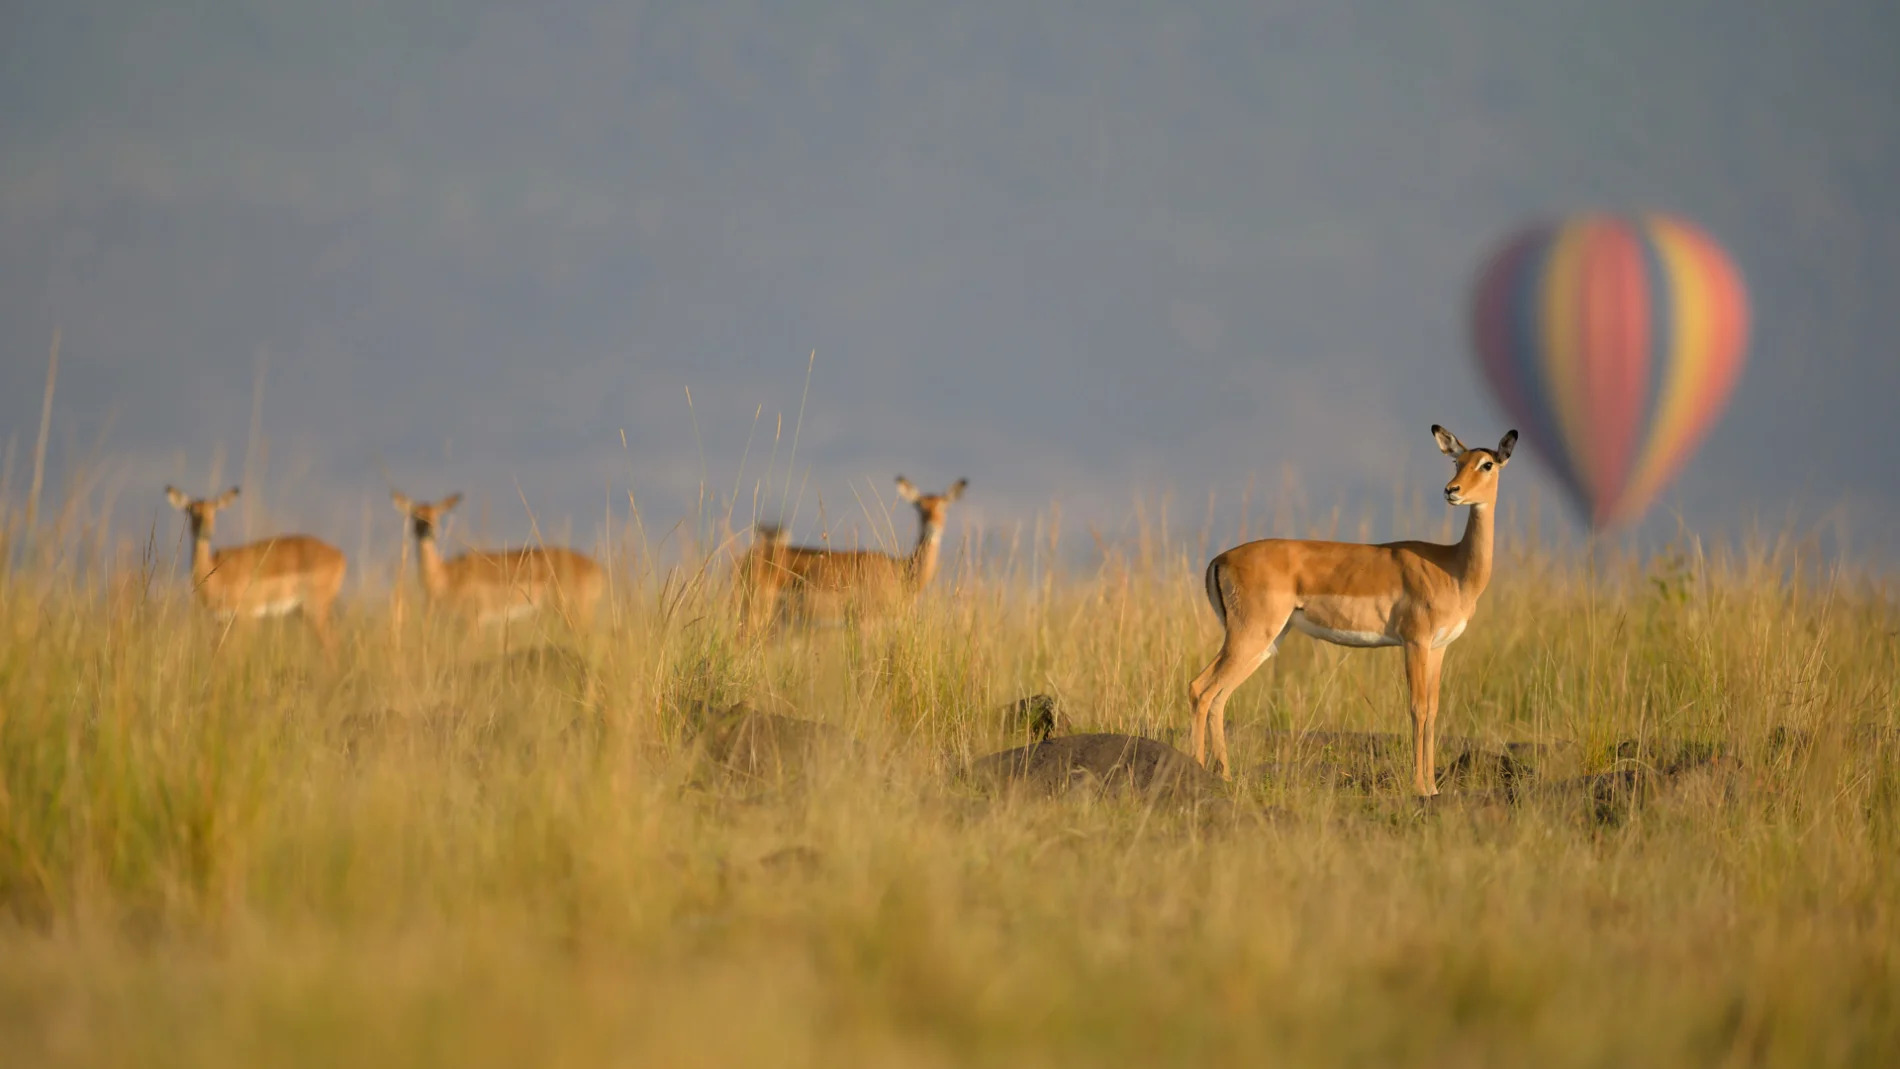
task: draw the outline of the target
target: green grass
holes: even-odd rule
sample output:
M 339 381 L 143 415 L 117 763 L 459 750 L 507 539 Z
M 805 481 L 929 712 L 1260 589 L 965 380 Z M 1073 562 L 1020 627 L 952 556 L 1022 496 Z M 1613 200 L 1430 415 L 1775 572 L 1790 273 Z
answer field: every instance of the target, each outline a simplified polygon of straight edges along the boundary
M 1723 789 L 1666 793 L 1608 823 L 1558 803 L 1462 804 L 1455 788 L 1424 814 L 1395 786 L 1342 789 L 1278 769 L 1260 728 L 1407 730 L 1399 655 L 1292 642 L 1229 705 L 1240 808 L 1219 818 L 1117 799 L 989 800 L 946 772 L 964 758 L 1019 744 L 997 707 L 1036 690 L 1059 694 L 1077 727 L 1185 739 L 1185 685 L 1218 645 L 1191 556 L 1033 582 L 1017 574 L 947 576 L 911 621 L 741 646 L 722 603 L 706 589 L 621 590 L 615 624 L 581 640 L 594 690 L 558 672 L 506 680 L 471 667 L 500 650 L 360 601 L 341 622 L 342 656 L 331 668 L 294 624 L 221 632 L 188 605 L 176 577 L 100 588 L 58 571 L 16 573 L 0 597 L 0 1048 L 8 1065 L 1345 1065 L 1889 1065 L 1900 1059 L 1900 620 L 1890 591 L 1864 578 L 1799 579 L 1786 552 L 1597 568 L 1508 547 L 1493 588 L 1447 662 L 1441 732 L 1489 739 L 1569 740 L 1579 774 L 1629 766 L 1617 744 L 1721 743 L 1741 762 Z M 687 708 L 705 699 L 754 701 L 851 730 L 865 754 L 792 783 L 743 783 L 706 772 L 684 728 Z

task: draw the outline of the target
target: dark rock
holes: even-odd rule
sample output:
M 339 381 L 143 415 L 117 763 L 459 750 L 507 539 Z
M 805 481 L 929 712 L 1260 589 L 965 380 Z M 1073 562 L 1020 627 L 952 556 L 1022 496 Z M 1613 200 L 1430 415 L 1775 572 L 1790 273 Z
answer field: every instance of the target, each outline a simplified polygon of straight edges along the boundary
M 841 729 L 823 723 L 759 711 L 743 703 L 707 714 L 690 725 L 707 758 L 731 773 L 760 778 L 782 778 L 800 774 L 817 760 L 849 756 L 856 748 L 856 741 Z
M 1410 732 L 1317 731 L 1297 732 L 1263 729 L 1256 734 L 1268 748 L 1292 746 L 1302 750 L 1332 751 L 1336 754 L 1411 760 L 1413 743 Z M 1578 749 L 1574 743 L 1567 741 L 1519 741 L 1491 742 L 1471 736 L 1440 735 L 1435 743 L 1441 764 L 1465 751 L 1495 751 L 1500 749 L 1520 763 L 1535 764 L 1576 754 Z
M 1550 783 L 1528 793 L 1527 797 L 1566 806 L 1577 806 L 1590 821 L 1603 826 L 1619 826 L 1640 809 L 1666 799 L 1674 802 L 1718 806 L 1736 801 L 1748 785 L 1740 762 L 1717 745 L 1690 744 L 1679 748 L 1659 765 L 1633 760 L 1625 767 Z
M 1438 786 L 1442 789 L 1450 785 L 1469 792 L 1498 791 L 1508 800 L 1515 800 L 1535 775 L 1530 767 L 1508 752 L 1465 749 L 1439 770 Z
M 1173 800 L 1192 800 L 1221 793 L 1222 782 L 1182 752 L 1158 741 L 1126 735 L 1101 733 L 1058 737 L 980 758 L 971 765 L 970 777 L 993 786 L 1020 786 L 1050 794 L 1081 788 L 1101 793 L 1124 791 Z
M 1297 757 L 1286 760 L 1267 762 L 1253 767 L 1247 774 L 1247 778 L 1283 784 L 1295 784 L 1339 790 L 1370 791 L 1388 789 L 1397 785 L 1398 780 L 1389 769 L 1381 767 L 1366 767 L 1315 757 Z
M 1654 740 L 1624 739 L 1615 746 L 1614 755 L 1617 762 L 1638 764 L 1666 776 L 1672 776 L 1689 769 L 1732 757 L 1731 749 L 1725 742 L 1696 740 L 1670 743 Z

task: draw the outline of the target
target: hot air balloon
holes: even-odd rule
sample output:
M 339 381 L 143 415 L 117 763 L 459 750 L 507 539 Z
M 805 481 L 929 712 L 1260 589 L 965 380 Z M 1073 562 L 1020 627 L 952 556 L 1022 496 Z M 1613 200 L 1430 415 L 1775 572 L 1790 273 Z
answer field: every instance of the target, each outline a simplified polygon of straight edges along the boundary
M 1516 230 L 1486 262 L 1478 276 L 1471 311 L 1472 338 L 1481 369 L 1497 398 L 1552 467 L 1583 517 L 1596 529 L 1611 527 L 1640 516 L 1692 455 L 1723 410 L 1740 375 L 1750 323 L 1745 281 L 1725 252 L 1704 232 L 1683 220 L 1663 215 L 1586 214 Z

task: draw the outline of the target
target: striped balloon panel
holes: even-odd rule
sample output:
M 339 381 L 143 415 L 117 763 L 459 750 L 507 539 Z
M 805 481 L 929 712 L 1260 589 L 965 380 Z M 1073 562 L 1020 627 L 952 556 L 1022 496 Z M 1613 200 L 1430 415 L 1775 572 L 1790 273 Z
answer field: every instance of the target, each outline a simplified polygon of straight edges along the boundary
M 1697 229 L 1672 217 L 1588 215 L 1520 231 L 1489 260 L 1480 277 L 1472 309 L 1473 340 L 1484 375 L 1533 446 L 1550 461 L 1562 485 L 1592 525 L 1605 526 L 1635 518 L 1679 471 L 1723 408 L 1739 373 L 1748 327 L 1746 294 L 1739 275 L 1719 248 Z

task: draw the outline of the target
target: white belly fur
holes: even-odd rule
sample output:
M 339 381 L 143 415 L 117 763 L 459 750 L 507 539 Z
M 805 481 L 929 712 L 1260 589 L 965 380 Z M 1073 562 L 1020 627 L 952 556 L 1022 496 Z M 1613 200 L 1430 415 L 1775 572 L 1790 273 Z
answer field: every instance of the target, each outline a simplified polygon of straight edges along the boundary
M 534 614 L 537 610 L 537 606 L 528 602 L 515 602 L 502 609 L 493 610 L 482 615 L 481 619 L 484 624 L 493 624 L 521 618 Z
M 1434 632 L 1431 646 L 1435 649 L 1444 648 L 1460 637 L 1467 627 L 1467 621 L 1461 620 L 1454 624 L 1440 628 Z
M 221 622 L 228 622 L 238 616 L 253 619 L 286 616 L 296 611 L 301 607 L 302 599 L 298 597 L 288 597 L 273 601 L 263 602 L 237 609 L 224 609 L 216 612 L 216 619 Z
M 1336 630 L 1313 623 L 1303 610 L 1295 610 L 1291 615 L 1290 622 L 1294 628 L 1316 639 L 1343 646 L 1359 648 L 1369 648 L 1400 645 L 1399 640 L 1381 631 L 1356 631 Z

